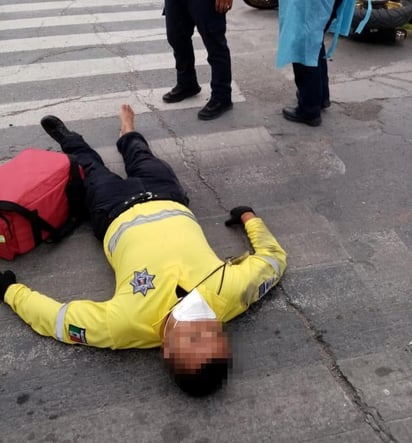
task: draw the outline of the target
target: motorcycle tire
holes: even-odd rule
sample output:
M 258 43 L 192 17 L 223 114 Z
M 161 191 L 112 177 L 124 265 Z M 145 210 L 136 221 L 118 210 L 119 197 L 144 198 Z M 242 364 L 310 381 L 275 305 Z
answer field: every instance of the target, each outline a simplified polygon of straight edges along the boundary
M 353 34 L 352 38 L 356 41 L 367 43 L 386 44 L 394 44 L 407 38 L 407 31 L 403 29 L 399 28 L 389 29 L 390 28 L 382 29 L 377 29 L 369 28 L 364 30 L 359 34 Z
M 244 1 L 248 6 L 253 7 L 259 9 L 274 9 L 278 7 L 278 0 L 244 0 Z
M 382 1 L 376 2 L 379 7 L 373 9 L 369 20 L 364 29 L 391 29 L 402 26 L 410 21 L 412 17 L 412 1 L 400 0 L 401 7 L 388 9 L 381 7 Z M 356 7 L 352 22 L 352 28 L 356 28 L 365 16 L 367 9 L 364 4 Z M 375 3 L 374 0 L 371 4 Z

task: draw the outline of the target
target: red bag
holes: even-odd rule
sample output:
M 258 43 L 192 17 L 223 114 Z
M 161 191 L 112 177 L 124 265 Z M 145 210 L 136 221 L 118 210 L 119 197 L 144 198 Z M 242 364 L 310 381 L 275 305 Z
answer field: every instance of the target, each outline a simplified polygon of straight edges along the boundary
M 21 152 L 13 159 L 0 166 L 0 258 L 11 260 L 18 254 L 26 253 L 44 240 L 57 241 L 70 233 L 83 217 L 84 213 L 84 191 L 81 168 L 71 157 L 63 153 L 55 152 L 39 149 L 30 148 Z

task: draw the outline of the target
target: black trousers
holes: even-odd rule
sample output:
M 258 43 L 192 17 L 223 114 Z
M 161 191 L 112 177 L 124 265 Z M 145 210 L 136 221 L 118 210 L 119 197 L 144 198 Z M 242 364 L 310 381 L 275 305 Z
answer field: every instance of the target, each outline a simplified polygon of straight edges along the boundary
M 85 203 L 89 211 L 91 223 L 96 237 L 102 240 L 108 227 L 113 220 L 113 214 L 120 214 L 125 202 L 136 195 L 149 192 L 169 197 L 164 199 L 176 201 L 185 205 L 188 205 L 188 198 L 174 172 L 168 163 L 154 156 L 143 136 L 137 132 L 131 132 L 121 136 L 117 142 L 117 147 L 124 160 L 127 178 L 124 179 L 107 168 L 99 154 L 86 143 L 81 135 L 74 133 L 63 140 L 61 144 L 63 152 L 74 156 L 85 171 L 85 188 L 86 192 Z
M 322 104 L 330 99 L 329 86 L 328 69 L 324 43 L 323 41 L 319 55 L 317 67 L 311 67 L 298 63 L 293 63 L 294 76 L 299 98 L 298 103 L 298 112 L 310 118 L 315 118 L 320 116 Z M 324 30 L 324 34 L 329 27 L 332 21 L 336 16 L 336 12 L 343 0 L 335 0 L 331 16 Z
M 176 63 L 177 77 L 177 84 L 189 88 L 198 85 L 195 67 L 195 59 L 192 38 L 195 25 L 209 54 L 207 60 L 211 67 L 211 96 L 224 103 L 231 102 L 231 62 L 230 53 L 225 35 L 226 31 L 226 15 L 215 11 L 215 0 L 165 0 L 165 9 L 167 39 L 173 50 Z

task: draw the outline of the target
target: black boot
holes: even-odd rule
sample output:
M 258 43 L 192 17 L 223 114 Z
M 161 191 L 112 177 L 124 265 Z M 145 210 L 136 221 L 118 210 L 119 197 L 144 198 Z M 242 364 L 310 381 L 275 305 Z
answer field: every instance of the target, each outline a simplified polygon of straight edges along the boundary
M 198 118 L 201 120 L 209 120 L 217 118 L 225 112 L 233 108 L 233 103 L 230 101 L 224 103 L 212 97 L 202 109 L 198 113 Z
M 58 143 L 61 144 L 66 137 L 75 135 L 77 134 L 69 130 L 65 125 L 57 116 L 47 115 L 41 119 L 41 125 L 47 134 L 52 138 Z
M 320 116 L 314 117 L 310 117 L 300 113 L 299 109 L 294 107 L 286 107 L 282 110 L 284 118 L 290 121 L 302 123 L 315 127 L 320 125 L 322 120 Z
M 174 103 L 182 101 L 187 98 L 197 95 L 201 91 L 201 87 L 198 85 L 194 85 L 190 87 L 184 87 L 180 85 L 177 85 L 171 90 L 162 96 L 163 100 L 167 103 Z

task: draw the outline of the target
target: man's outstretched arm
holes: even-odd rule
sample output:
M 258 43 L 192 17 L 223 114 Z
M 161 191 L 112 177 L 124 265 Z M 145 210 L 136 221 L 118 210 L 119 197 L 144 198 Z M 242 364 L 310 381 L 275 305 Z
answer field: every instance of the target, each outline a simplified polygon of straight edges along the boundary
M 29 288 L 23 284 L 17 283 L 14 275 L 10 270 L 0 274 L 0 300 L 4 298 L 4 302 L 9 305 L 14 312 L 35 331 L 41 335 L 54 338 L 68 344 L 82 344 L 105 348 L 114 346 L 113 341 L 108 329 L 107 320 L 107 302 L 97 302 L 85 300 L 74 301 L 66 304 L 57 301 Z
M 228 227 L 236 224 L 243 225 L 254 250 L 254 254 L 241 257 L 234 260 L 226 270 L 225 279 L 222 290 L 231 301 L 228 306 L 224 321 L 228 321 L 245 311 L 250 305 L 258 300 L 277 284 L 286 269 L 286 260 L 287 254 L 266 226 L 261 218 L 257 217 L 252 208 L 245 206 L 239 206 L 230 212 L 231 218 L 225 223 Z
M 247 206 L 239 206 L 230 211 L 231 218 L 224 223 L 228 226 L 239 224 L 244 226 L 247 235 L 255 252 L 255 256 L 265 259 L 271 263 L 275 270 L 279 279 L 282 276 L 287 264 L 286 259 L 287 255 L 276 239 L 266 226 L 261 218 L 257 217 L 253 209 Z

